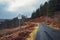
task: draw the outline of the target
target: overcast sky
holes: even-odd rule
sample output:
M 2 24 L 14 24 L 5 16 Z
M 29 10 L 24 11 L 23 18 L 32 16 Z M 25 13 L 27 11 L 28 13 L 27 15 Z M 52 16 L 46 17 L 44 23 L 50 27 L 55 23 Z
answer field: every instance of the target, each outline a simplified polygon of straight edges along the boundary
M 40 7 L 40 4 L 44 4 L 46 2 L 44 1 L 48 1 L 46 0 L 0 0 L 0 19 L 11 19 L 17 16 L 19 15 L 17 14 L 28 15 L 26 16 L 31 17 L 32 12 L 36 10 L 36 9 Z

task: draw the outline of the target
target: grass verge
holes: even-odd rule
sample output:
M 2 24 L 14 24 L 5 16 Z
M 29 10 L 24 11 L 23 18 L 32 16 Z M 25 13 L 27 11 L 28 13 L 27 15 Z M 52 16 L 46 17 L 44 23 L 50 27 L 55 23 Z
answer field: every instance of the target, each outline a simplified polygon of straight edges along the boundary
M 39 26 L 39 25 L 38 23 L 36 27 L 35 25 L 35 28 L 30 35 L 29 39 L 28 37 L 27 40 L 35 40 L 36 34 L 38 30 Z

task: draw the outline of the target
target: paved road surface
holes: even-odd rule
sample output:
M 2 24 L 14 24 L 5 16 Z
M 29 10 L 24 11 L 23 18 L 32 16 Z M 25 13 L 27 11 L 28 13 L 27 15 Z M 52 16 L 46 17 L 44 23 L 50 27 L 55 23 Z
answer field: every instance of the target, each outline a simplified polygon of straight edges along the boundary
M 38 30 L 36 35 L 36 39 L 34 40 L 60 40 L 60 31 L 50 28 L 47 26 L 41 23 L 40 22 L 40 26 Z

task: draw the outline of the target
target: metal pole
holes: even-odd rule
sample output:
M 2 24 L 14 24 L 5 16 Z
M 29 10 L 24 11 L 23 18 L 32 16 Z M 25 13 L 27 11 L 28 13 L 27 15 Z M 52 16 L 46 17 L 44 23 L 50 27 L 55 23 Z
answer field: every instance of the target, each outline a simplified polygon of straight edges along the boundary
M 48 20 L 48 7 L 47 5 L 47 9 L 46 18 L 46 24 Z
M 20 22 L 20 18 L 19 20 L 19 26 L 21 32 Z
M 20 13 L 18 16 L 19 22 L 19 26 L 21 32 L 20 20 Z
M 48 16 L 48 5 L 47 7 L 47 18 Z

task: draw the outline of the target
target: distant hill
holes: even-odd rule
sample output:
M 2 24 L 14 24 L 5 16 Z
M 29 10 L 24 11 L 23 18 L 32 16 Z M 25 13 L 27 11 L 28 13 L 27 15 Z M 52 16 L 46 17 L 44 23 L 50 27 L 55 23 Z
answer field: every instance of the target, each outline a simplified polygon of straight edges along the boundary
M 6 20 L 12 20 L 10 19 L 0 19 L 0 22 L 4 22 Z
M 3 22 L 7 19 L 0 19 L 0 22 Z

